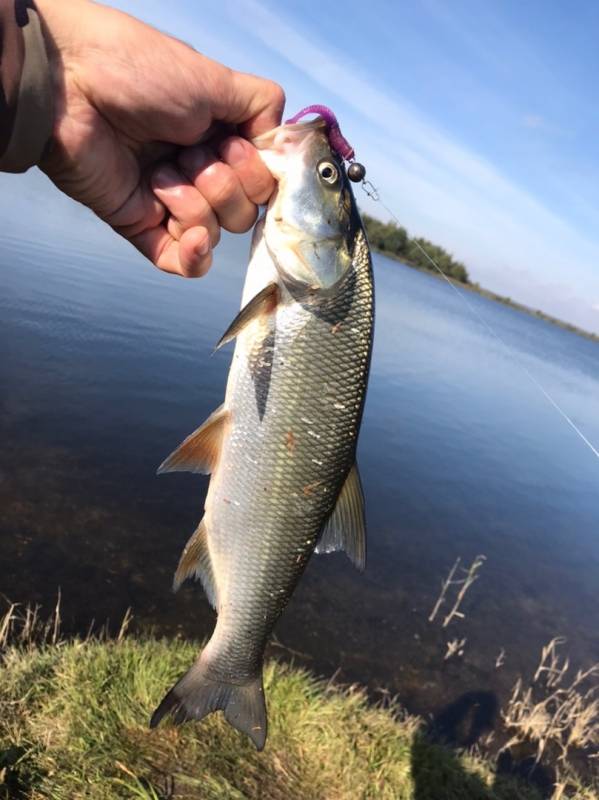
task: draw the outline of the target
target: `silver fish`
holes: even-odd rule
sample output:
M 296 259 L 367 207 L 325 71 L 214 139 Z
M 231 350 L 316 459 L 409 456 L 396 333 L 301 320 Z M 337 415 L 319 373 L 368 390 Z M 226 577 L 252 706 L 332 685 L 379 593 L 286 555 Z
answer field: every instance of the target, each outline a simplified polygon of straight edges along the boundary
M 267 721 L 262 678 L 263 650 L 312 553 L 343 550 L 358 568 L 364 569 L 366 548 L 362 489 L 354 458 L 368 379 L 374 320 L 374 293 L 370 251 L 344 166 L 331 149 L 322 120 L 306 124 L 283 125 L 254 141 L 278 186 L 255 230 L 241 311 L 218 345 L 237 338 L 224 404 L 163 463 L 158 472 L 185 471 L 212 473 L 203 519 L 183 552 L 175 577 L 175 589 L 188 577 L 198 577 L 218 615 L 213 635 L 193 665 L 164 698 L 150 721 L 153 728 L 169 711 L 177 724 L 221 709 L 229 723 L 249 736 L 260 751 L 265 745 Z

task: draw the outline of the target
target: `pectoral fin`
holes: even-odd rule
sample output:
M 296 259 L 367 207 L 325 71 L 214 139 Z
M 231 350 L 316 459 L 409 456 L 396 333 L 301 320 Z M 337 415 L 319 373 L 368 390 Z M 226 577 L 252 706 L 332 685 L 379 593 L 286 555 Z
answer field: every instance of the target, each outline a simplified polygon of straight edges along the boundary
M 274 311 L 277 305 L 279 298 L 279 290 L 277 284 L 273 282 L 269 284 L 244 306 L 219 341 L 215 348 L 217 351 L 220 347 L 236 338 L 243 329 L 254 320 L 264 315 L 268 315 Z
M 209 601 L 214 609 L 217 605 L 217 591 L 213 568 L 208 548 L 206 526 L 203 519 L 200 524 L 185 546 L 176 571 L 173 584 L 173 591 L 177 591 L 185 580 L 192 577 L 199 578 Z
M 323 530 L 316 548 L 315 553 L 328 553 L 342 550 L 359 570 L 365 569 L 366 553 L 366 538 L 363 494 L 357 465 L 353 465 L 339 495 L 336 505 Z
M 195 431 L 183 441 L 181 445 L 161 464 L 157 471 L 158 474 L 180 471 L 209 474 L 214 470 L 220 453 L 225 427 L 230 415 L 228 411 L 221 406 Z

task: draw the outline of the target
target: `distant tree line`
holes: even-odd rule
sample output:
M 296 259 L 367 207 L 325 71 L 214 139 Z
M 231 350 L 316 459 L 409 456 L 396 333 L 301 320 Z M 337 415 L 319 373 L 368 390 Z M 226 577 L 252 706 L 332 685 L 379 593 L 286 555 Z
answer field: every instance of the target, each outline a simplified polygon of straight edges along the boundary
M 387 255 L 414 267 L 431 271 L 436 271 L 430 262 L 418 247 L 422 247 L 439 266 L 446 275 L 464 283 L 470 283 L 466 267 L 440 246 L 434 244 L 423 238 L 411 238 L 405 228 L 397 225 L 393 222 L 385 223 L 366 214 L 361 214 L 371 246 Z

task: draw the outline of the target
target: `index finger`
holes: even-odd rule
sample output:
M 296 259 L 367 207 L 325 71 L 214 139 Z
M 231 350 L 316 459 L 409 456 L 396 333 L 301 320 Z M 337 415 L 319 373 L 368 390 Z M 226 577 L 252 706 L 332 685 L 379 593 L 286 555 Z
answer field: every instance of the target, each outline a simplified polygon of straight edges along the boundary
M 254 204 L 261 205 L 267 202 L 275 188 L 275 180 L 256 150 L 251 143 L 239 137 L 229 137 L 220 145 L 219 154 L 222 160 L 234 169 L 246 195 Z
M 239 131 L 244 137 L 250 139 L 274 128 L 281 124 L 285 101 L 285 95 L 283 89 L 275 82 L 249 74 L 231 71 L 231 94 L 229 98 L 229 106 L 222 118 L 226 121 L 236 123 L 239 127 Z

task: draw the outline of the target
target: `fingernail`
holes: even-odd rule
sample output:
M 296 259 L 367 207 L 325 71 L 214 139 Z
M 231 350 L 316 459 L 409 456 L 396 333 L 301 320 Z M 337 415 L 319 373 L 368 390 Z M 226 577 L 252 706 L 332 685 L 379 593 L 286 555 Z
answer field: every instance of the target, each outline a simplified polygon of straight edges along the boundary
M 223 143 L 220 153 L 224 161 L 234 167 L 247 160 L 249 155 L 248 148 L 249 145 L 243 140 L 239 138 L 232 138 Z

